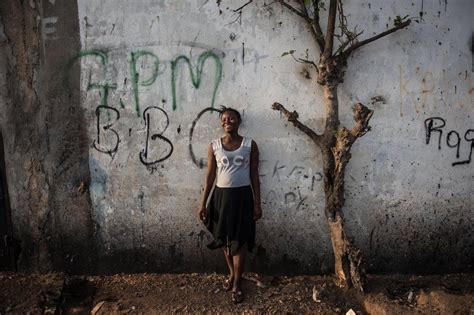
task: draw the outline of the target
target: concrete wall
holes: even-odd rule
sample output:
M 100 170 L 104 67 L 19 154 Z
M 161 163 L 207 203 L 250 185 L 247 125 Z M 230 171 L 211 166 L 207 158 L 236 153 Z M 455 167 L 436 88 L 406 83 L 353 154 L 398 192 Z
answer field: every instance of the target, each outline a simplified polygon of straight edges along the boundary
M 60 256 L 51 268 L 102 272 L 160 270 L 172 271 L 224 269 L 221 252 L 211 252 L 204 246 L 211 239 L 196 217 L 205 171 L 206 149 L 210 140 L 222 134 L 216 112 L 203 110 L 221 104 L 238 108 L 243 114 L 242 134 L 256 139 L 261 151 L 261 178 L 264 217 L 258 224 L 257 249 L 250 259 L 250 269 L 271 272 L 330 273 L 333 263 L 331 245 L 323 212 L 322 165 L 319 150 L 301 133 L 269 108 L 276 101 L 298 111 L 302 122 L 320 131 L 323 124 L 322 92 L 310 67 L 297 63 L 281 54 L 294 48 L 296 56 L 317 60 L 318 53 L 302 21 L 277 5 L 249 4 L 240 16 L 233 11 L 247 1 L 232 1 L 218 5 L 215 1 L 78 1 L 77 17 L 71 8 L 52 0 L 41 2 L 44 63 L 39 68 L 58 75 L 58 82 L 44 98 L 43 104 L 55 120 L 45 132 L 53 148 L 45 163 L 51 167 L 50 179 L 62 178 L 49 186 L 56 192 L 49 208 L 57 219 L 49 225 L 56 236 L 51 255 Z M 469 1 L 418 1 L 404 3 L 380 1 L 346 4 L 349 23 L 364 31 L 362 38 L 384 31 L 397 15 L 417 16 L 420 22 L 363 48 L 350 59 L 344 83 L 340 86 L 341 120 L 347 127 L 352 125 L 351 106 L 359 101 L 374 109 L 373 130 L 355 144 L 346 176 L 346 205 L 344 210 L 349 233 L 366 254 L 370 271 L 450 271 L 472 269 L 474 247 L 472 224 L 474 220 L 471 155 L 474 144 L 473 105 L 472 12 L 474 5 Z M 22 207 L 25 174 L 16 176 L 22 158 L 14 153 L 14 135 L 7 142 L 7 156 L 17 156 L 7 161 L 14 225 L 25 224 L 33 214 Z M 17 228 L 17 238 L 28 237 L 28 228 Z M 382 95 L 386 102 L 371 105 L 371 97 Z M 65 155 L 64 143 L 71 143 L 76 149 Z M 65 51 L 69 58 L 55 58 L 56 50 Z M 81 252 L 75 246 L 87 243 L 90 251 Z M 65 20 L 79 24 L 79 29 L 62 24 Z M 81 258 L 93 262 L 95 269 L 77 260 Z M 66 43 L 79 39 L 81 48 Z M 72 102 L 62 98 L 80 93 Z M 41 83 L 46 90 L 55 80 Z

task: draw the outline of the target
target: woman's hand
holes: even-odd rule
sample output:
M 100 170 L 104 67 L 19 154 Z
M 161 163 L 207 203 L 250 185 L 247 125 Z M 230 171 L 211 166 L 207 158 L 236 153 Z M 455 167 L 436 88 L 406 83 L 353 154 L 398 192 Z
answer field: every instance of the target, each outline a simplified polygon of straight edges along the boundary
M 199 219 L 204 222 L 206 222 L 207 218 L 207 211 L 206 207 L 201 207 L 199 211 L 198 212 Z
M 256 221 L 262 217 L 262 210 L 261 205 L 255 205 L 254 208 L 254 215 L 253 219 Z

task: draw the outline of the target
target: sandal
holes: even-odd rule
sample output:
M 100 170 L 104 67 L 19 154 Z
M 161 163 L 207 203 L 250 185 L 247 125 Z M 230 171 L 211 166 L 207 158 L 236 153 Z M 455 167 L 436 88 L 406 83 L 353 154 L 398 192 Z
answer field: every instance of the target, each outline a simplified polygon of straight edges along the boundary
M 235 304 L 241 303 L 244 299 L 244 295 L 242 291 L 236 291 L 232 292 L 232 302 Z
M 232 290 L 233 286 L 233 279 L 231 278 L 229 278 L 225 280 L 223 284 L 223 289 L 227 292 Z

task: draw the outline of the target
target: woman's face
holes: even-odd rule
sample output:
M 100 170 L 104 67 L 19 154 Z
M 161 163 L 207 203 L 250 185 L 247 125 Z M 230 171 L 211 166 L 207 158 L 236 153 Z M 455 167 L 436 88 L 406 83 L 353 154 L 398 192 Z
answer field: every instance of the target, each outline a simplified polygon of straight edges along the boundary
M 225 132 L 231 133 L 237 131 L 239 127 L 240 123 L 240 119 L 238 118 L 236 114 L 230 111 L 225 111 L 221 117 L 221 125 Z

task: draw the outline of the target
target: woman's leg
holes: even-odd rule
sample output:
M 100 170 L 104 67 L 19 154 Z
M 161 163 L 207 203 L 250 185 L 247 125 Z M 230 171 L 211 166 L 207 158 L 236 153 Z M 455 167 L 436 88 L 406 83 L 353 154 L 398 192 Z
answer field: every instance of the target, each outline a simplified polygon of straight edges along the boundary
M 241 284 L 242 276 L 244 269 L 245 265 L 245 261 L 247 253 L 247 248 L 246 243 L 245 245 L 241 247 L 237 253 L 232 257 L 230 258 L 233 258 L 233 271 L 234 277 L 233 292 L 236 292 L 241 291 Z
M 225 284 L 225 289 L 228 291 L 232 289 L 234 281 L 234 274 L 235 276 L 234 270 L 233 257 L 228 253 L 228 249 L 226 248 L 224 251 L 224 253 L 226 261 L 229 271 L 229 277 Z

